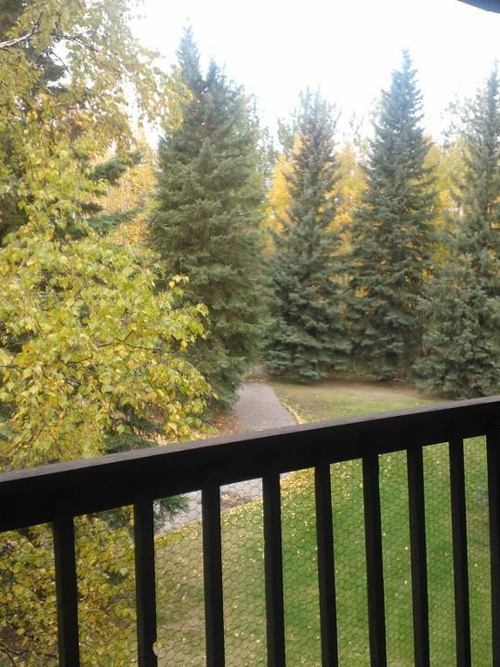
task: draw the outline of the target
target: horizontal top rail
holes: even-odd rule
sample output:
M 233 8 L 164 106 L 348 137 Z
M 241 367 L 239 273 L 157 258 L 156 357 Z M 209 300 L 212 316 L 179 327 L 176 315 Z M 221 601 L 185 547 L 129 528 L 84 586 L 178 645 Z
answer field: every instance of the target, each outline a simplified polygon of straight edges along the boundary
M 75 516 L 129 505 L 141 498 L 154 499 L 201 489 L 208 478 L 224 484 L 260 477 L 267 471 L 286 472 L 314 466 L 320 461 L 332 463 L 360 458 L 369 453 L 381 454 L 450 440 L 455 437 L 465 438 L 483 435 L 500 426 L 500 395 L 485 398 L 451 402 L 408 410 L 295 426 L 249 434 L 225 436 L 203 441 L 109 455 L 98 458 L 61 463 L 0 474 L 0 531 L 8 530 L 51 521 L 62 513 Z

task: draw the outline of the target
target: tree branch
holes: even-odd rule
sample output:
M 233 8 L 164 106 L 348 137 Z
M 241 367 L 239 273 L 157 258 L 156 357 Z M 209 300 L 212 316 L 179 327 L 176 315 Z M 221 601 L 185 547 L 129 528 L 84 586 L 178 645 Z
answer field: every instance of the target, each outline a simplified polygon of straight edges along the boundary
M 0 50 L 5 50 L 11 48 L 31 39 L 35 35 L 39 33 L 38 27 L 36 25 L 31 31 L 19 37 L 14 38 L 0 42 Z

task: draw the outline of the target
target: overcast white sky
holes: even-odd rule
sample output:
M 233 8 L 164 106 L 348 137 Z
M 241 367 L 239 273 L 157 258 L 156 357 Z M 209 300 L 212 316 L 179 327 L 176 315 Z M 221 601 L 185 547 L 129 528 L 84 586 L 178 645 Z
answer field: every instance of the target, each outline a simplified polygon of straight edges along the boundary
M 257 98 L 259 112 L 264 124 L 273 127 L 276 118 L 286 116 L 296 104 L 298 92 L 307 86 L 320 87 L 324 95 L 341 108 L 345 119 L 354 114 L 368 117 L 381 88 L 388 85 L 391 70 L 399 64 L 403 47 L 409 49 L 419 73 L 419 81 L 424 95 L 425 123 L 428 131 L 437 134 L 442 126 L 442 112 L 455 95 L 471 94 L 488 74 L 495 59 L 500 60 L 500 15 L 479 10 L 454 0 L 146 0 L 140 10 L 143 18 L 134 22 L 134 30 L 143 43 L 161 52 L 166 67 L 175 61 L 175 53 L 185 24 L 191 23 L 205 65 L 211 56 L 221 65 L 225 65 L 227 73 Z

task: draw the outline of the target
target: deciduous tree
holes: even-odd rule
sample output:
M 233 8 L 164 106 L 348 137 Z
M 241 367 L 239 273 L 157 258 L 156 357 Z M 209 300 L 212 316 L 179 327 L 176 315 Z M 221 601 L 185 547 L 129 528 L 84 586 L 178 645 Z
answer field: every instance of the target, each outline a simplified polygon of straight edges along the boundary
M 127 99 L 137 99 L 139 108 L 147 118 L 156 118 L 162 109 L 170 109 L 169 101 L 178 97 L 166 94 L 172 82 L 153 64 L 153 54 L 140 46 L 130 31 L 128 21 L 130 13 L 126 0 L 106 0 L 98 3 L 85 0 L 24 0 L 18 3 L 2 0 L 0 7 L 0 72 L 2 83 L 0 92 L 0 238 L 27 221 L 29 215 L 23 202 L 40 199 L 41 194 L 55 206 L 63 193 L 61 188 L 54 190 L 49 187 L 65 162 L 69 171 L 65 179 L 59 179 L 66 187 L 66 202 L 72 187 L 71 200 L 79 205 L 89 201 L 100 183 L 93 165 L 107 153 L 112 143 L 118 156 L 129 153 L 135 143 L 129 124 Z M 68 210 L 65 233 L 70 231 L 71 210 Z M 101 177 L 109 175 L 101 169 Z
M 19 3 L 4 0 L 0 6 L 0 269 L 0 464 L 2 470 L 103 453 L 114 449 L 183 438 L 194 433 L 209 390 L 204 378 L 190 363 L 186 350 L 203 331 L 204 307 L 183 305 L 181 278 L 159 274 L 152 256 L 101 238 L 89 227 L 87 206 L 104 186 L 95 167 L 113 145 L 125 153 L 132 145 L 124 92 L 129 83 L 147 114 L 155 116 L 165 95 L 165 79 L 130 33 L 126 0 L 86 1 L 27 0 Z M 0 664 L 56 664 L 53 572 L 50 528 L 42 526 L 0 535 L 0 589 Z M 100 664 L 130 663 L 128 623 L 132 620 L 132 544 L 126 512 L 122 514 L 109 538 L 109 519 L 89 516 L 80 523 L 76 550 L 84 572 L 80 579 L 81 649 Z M 166 290 L 158 295 L 156 286 L 160 278 Z M 111 627 L 121 631 L 104 637 Z

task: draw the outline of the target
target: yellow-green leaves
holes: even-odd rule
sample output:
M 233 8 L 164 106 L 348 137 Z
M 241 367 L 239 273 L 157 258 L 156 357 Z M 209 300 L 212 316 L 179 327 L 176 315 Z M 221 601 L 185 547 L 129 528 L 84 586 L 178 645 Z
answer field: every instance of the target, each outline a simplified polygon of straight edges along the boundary
M 158 273 L 153 255 L 132 248 L 135 238 L 104 240 L 91 232 L 85 219 L 104 185 L 92 178 L 92 166 L 114 151 L 126 154 L 134 144 L 129 122 L 129 104 L 137 101 L 143 117 L 164 121 L 164 114 L 174 112 L 171 122 L 178 123 L 177 94 L 168 98 L 169 79 L 155 66 L 154 55 L 140 46 L 130 32 L 128 0 L 34 0 L 8 3 L 0 18 L 0 351 L 0 471 L 100 454 L 119 444 L 123 449 L 145 441 L 162 443 L 192 436 L 199 428 L 209 386 L 189 361 L 190 346 L 197 337 L 204 335 L 205 307 L 183 305 L 183 278 L 167 279 Z M 83 663 L 121 666 L 132 662 L 133 552 L 126 510 L 117 517 L 84 517 L 77 521 L 80 631 Z M 53 558 L 50 528 L 42 526 L 0 535 L 0 589 L 0 664 L 57 665 Z M 142 207 L 152 177 L 150 164 L 139 174 L 142 178 L 126 204 Z
M 208 389 L 204 380 L 188 361 L 185 350 L 203 331 L 204 307 L 182 307 L 182 282 L 179 277 L 171 281 L 169 290 L 156 292 L 151 256 L 92 236 L 63 243 L 18 234 L 0 252 L 0 280 L 2 287 L 0 310 L 0 349 L 2 401 L 10 406 L 11 437 L 2 452 L 2 467 L 9 468 L 102 453 L 105 434 L 122 433 L 127 423 L 126 415 L 132 410 L 136 417 L 147 418 L 154 412 L 156 421 L 164 424 L 165 440 L 185 438 L 196 428 Z
M 70 229 L 83 202 L 89 202 L 98 185 L 89 176 L 89 162 L 103 157 L 111 149 L 125 154 L 136 143 L 130 125 L 130 116 L 138 111 L 146 120 L 169 126 L 178 121 L 179 82 L 166 75 L 156 66 L 156 56 L 137 42 L 129 27 L 130 12 L 128 0 L 68 0 L 31 0 L 9 10 L 0 20 L 0 175 L 0 238 L 26 221 L 38 222 L 39 232 L 49 236 L 57 228 L 62 235 Z M 6 40 L 12 45 L 1 49 Z
M 62 242 L 29 234 L 29 223 L 0 250 L 0 406 L 8 418 L 0 421 L 0 462 L 3 469 L 102 454 L 106 438 L 140 432 L 140 421 L 150 419 L 163 428 L 163 441 L 189 437 L 198 426 L 209 389 L 204 379 L 189 362 L 185 352 L 196 337 L 203 334 L 204 306 L 183 307 L 183 278 L 172 278 L 166 291 L 156 292 L 154 256 L 89 235 L 82 239 Z M 102 517 L 84 517 L 78 520 L 79 599 L 81 646 L 84 657 L 99 664 L 129 664 L 133 654 L 133 547 L 125 512 L 112 521 Z M 0 536 L 0 579 L 3 595 L 0 611 L 0 659 L 23 654 L 24 665 L 56 664 L 56 630 L 53 562 L 50 528 L 43 526 L 20 532 L 5 533 Z

